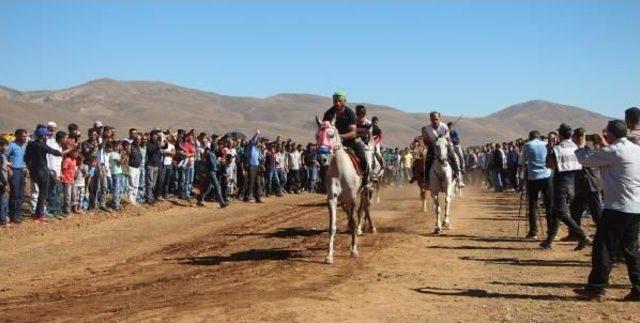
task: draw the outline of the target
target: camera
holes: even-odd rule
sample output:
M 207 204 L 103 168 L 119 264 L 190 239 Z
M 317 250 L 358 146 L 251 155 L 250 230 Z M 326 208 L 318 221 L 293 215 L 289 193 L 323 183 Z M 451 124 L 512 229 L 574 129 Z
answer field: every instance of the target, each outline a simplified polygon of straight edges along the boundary
M 595 135 L 593 134 L 589 135 L 587 135 L 585 136 L 586 140 L 586 141 L 593 142 L 595 141 Z

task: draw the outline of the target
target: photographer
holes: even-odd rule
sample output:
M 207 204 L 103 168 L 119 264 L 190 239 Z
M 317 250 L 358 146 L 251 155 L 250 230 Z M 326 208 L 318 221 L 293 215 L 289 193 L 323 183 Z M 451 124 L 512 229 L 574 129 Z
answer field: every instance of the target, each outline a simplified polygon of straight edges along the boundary
M 599 151 L 589 152 L 585 150 L 576 150 L 576 156 L 581 164 L 586 167 L 599 167 L 602 171 L 604 198 L 604 209 L 597 227 L 592 256 L 592 269 L 588 279 L 588 285 L 583 289 L 574 290 L 577 294 L 592 299 L 602 299 L 605 293 L 604 289 L 608 283 L 614 255 L 621 245 L 623 250 L 632 287 L 631 291 L 623 300 L 630 301 L 640 301 L 640 254 L 638 248 L 638 234 L 640 226 L 640 147 L 630 142 L 627 138 L 627 129 L 624 122 L 620 120 L 613 120 L 608 123 L 606 130 L 606 139 L 596 134 L 594 143 L 602 147 Z

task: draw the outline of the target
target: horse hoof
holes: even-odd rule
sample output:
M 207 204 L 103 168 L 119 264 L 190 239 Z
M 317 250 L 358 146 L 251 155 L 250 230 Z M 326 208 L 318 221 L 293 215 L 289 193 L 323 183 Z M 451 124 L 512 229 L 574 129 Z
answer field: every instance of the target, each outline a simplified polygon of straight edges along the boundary
M 327 256 L 325 259 L 325 264 L 333 264 L 333 257 L 331 257 Z
M 434 234 L 441 234 L 441 229 L 440 228 L 436 228 L 434 231 Z
M 377 233 L 377 229 L 376 228 L 372 228 L 370 231 L 370 233 L 374 234 Z
M 357 251 L 351 251 L 351 257 L 356 258 L 360 257 L 359 256 L 359 252 Z
M 358 229 L 356 233 L 359 237 L 360 236 L 363 235 L 363 231 L 360 229 Z

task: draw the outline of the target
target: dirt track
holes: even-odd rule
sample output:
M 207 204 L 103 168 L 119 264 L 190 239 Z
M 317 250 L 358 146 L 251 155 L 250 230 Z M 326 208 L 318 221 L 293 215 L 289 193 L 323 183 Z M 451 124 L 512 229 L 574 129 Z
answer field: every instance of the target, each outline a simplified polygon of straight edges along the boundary
M 629 287 L 624 265 L 615 266 L 609 297 L 614 300 L 598 303 L 576 300 L 571 290 L 584 282 L 590 268 L 589 251 L 573 252 L 573 244 L 557 243 L 553 251 L 537 250 L 537 243 L 515 238 L 518 211 L 517 196 L 508 194 L 500 195 L 473 189 L 467 190 L 464 199 L 453 201 L 453 230 L 442 236 L 433 236 L 433 214 L 422 215 L 416 187 L 388 188 L 383 192 L 383 203 L 374 205 L 374 215 L 380 233 L 360 238 L 360 258 L 348 257 L 348 234 L 338 234 L 335 265 L 322 264 L 326 251 L 326 209 L 321 195 L 301 195 L 267 200 L 264 205 L 235 203 L 222 211 L 212 204 L 207 208 L 192 207 L 176 202 L 166 202 L 153 209 L 144 208 L 121 215 L 97 216 L 79 216 L 43 227 L 30 222 L 0 234 L 0 321 L 257 321 L 494 321 L 572 321 L 583 320 L 640 321 L 640 305 L 615 301 L 626 293 Z M 340 228 L 344 230 L 346 221 L 342 215 Z M 520 221 L 521 236 L 527 223 Z

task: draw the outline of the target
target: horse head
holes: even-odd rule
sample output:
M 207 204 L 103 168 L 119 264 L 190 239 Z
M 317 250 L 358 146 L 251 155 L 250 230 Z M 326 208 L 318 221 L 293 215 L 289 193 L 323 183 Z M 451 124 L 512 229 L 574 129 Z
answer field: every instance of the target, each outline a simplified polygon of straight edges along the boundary
M 448 145 L 447 138 L 444 136 L 441 136 L 437 137 L 433 145 L 434 149 L 434 153 L 435 159 L 436 160 L 442 163 L 443 163 L 447 162 L 448 158 Z

